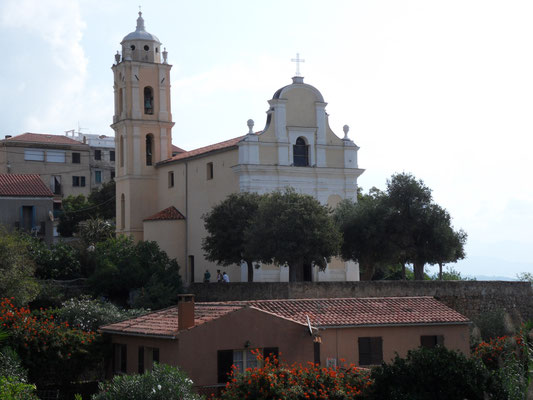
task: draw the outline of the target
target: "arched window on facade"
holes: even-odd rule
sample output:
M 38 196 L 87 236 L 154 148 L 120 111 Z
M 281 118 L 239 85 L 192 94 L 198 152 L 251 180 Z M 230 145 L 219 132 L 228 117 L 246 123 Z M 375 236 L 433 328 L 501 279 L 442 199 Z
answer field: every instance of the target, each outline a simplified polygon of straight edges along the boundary
M 154 141 L 153 136 L 152 134 L 148 134 L 147 136 L 146 134 L 146 142 L 145 146 L 146 152 L 146 164 L 147 166 L 151 166 L 153 162 L 153 153 Z
M 145 87 L 144 90 L 144 113 L 147 114 L 153 114 L 153 105 L 154 101 L 153 94 L 153 89 L 150 87 Z
M 308 146 L 304 138 L 300 137 L 296 140 L 295 146 L 294 144 L 293 149 L 293 166 L 309 166 Z
M 119 145 L 119 155 L 120 161 L 119 159 L 120 165 L 119 163 L 120 167 L 124 167 L 124 140 L 123 136 L 120 136 Z
M 120 223 L 120 227 L 123 231 L 125 227 L 125 195 L 123 194 L 121 194 L 120 211 L 121 220 Z
M 123 95 L 124 89 L 120 88 L 122 89 L 119 89 L 118 109 L 118 117 L 120 118 L 122 114 L 123 110 Z

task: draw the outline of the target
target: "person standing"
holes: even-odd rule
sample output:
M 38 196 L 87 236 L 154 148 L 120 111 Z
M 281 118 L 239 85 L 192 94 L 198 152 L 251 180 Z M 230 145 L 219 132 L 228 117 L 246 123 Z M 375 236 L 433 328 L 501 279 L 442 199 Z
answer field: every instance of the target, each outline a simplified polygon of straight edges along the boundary
M 217 270 L 217 282 L 219 283 L 223 282 L 223 277 L 220 270 Z
M 210 281 L 211 276 L 209 270 L 208 272 L 207 268 L 204 274 L 204 283 L 209 283 Z
M 228 283 L 230 282 L 229 277 L 225 271 L 224 270 L 223 277 L 223 281 L 224 283 Z

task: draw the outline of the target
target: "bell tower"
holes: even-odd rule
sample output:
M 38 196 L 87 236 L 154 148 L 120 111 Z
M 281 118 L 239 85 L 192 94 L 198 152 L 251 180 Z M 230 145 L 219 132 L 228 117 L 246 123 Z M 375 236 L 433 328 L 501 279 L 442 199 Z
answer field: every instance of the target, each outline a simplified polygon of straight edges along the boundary
M 115 63 L 112 67 L 114 79 L 114 112 L 112 128 L 115 132 L 115 145 L 118 158 L 116 164 L 116 185 L 117 233 L 133 236 L 135 240 L 143 240 L 143 218 L 157 212 L 157 172 L 155 164 L 171 157 L 171 130 L 173 126 L 170 99 L 170 74 L 171 66 L 167 62 L 167 51 L 161 51 L 161 43 L 155 35 L 148 33 L 145 29 L 143 15 L 139 12 L 136 30 L 125 36 L 121 43 L 123 52 L 115 54 Z

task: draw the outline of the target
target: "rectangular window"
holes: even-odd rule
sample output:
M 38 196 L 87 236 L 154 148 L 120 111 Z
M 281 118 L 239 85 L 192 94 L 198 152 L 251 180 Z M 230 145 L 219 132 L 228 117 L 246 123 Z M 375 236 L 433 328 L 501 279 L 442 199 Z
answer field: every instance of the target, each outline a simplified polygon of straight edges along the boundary
M 24 159 L 30 161 L 44 161 L 44 150 L 36 149 L 25 149 L 24 152 Z
M 147 370 L 149 371 L 153 369 L 153 363 L 159 363 L 159 348 L 153 348 L 149 347 L 139 346 L 138 351 L 138 373 L 142 374 Z
M 421 347 L 428 348 L 434 348 L 437 346 L 443 346 L 444 344 L 444 336 L 442 335 L 430 335 L 426 336 L 422 336 L 420 337 L 421 341 Z
M 97 160 L 101 160 L 101 150 L 95 150 L 94 153 L 94 159 Z
M 242 350 L 219 350 L 217 353 L 217 358 L 218 380 L 219 383 L 224 383 L 228 381 L 228 375 L 231 371 L 233 364 L 239 372 L 242 372 L 248 368 L 253 368 L 260 367 L 257 358 L 257 354 L 253 354 L 251 349 L 244 349 Z M 263 351 L 263 357 L 271 356 L 270 357 L 279 355 L 278 348 L 265 348 Z
M 168 187 L 170 188 L 174 187 L 174 173 L 175 172 L 171 171 L 169 172 L 168 173 Z
M 207 180 L 209 180 L 213 179 L 214 174 L 213 169 L 213 164 L 212 162 L 208 162 L 206 166 L 206 176 Z
M 115 177 L 115 171 L 111 171 L 111 179 L 112 181 Z
M 139 346 L 138 351 L 138 372 L 139 374 L 143 374 L 144 372 L 144 356 L 145 350 L 143 346 Z
M 72 179 L 72 186 L 77 187 L 81 186 L 80 185 L 80 177 L 78 176 L 73 176 Z
M 110 151 L 110 161 L 114 162 L 115 160 L 115 151 L 111 150 L 113 151 Z
M 81 176 L 80 179 L 80 186 L 85 187 L 86 183 L 86 179 L 85 176 Z
M 47 152 L 46 159 L 47 157 L 47 162 L 58 163 L 65 163 L 66 159 L 66 153 L 65 151 L 53 150 L 48 150 Z
M 113 346 L 113 372 L 116 374 L 125 374 L 127 371 L 127 345 L 123 344 L 118 344 L 116 342 Z
M 61 176 L 52 175 L 50 181 L 50 188 L 53 193 L 53 194 L 60 195 L 61 193 Z
M 382 339 L 381 337 L 361 337 L 358 339 L 359 349 L 359 366 L 372 365 L 379 365 L 383 362 Z
M 98 184 L 102 183 L 102 171 L 97 170 L 96 172 L 95 170 L 95 183 Z
M 79 164 L 81 160 L 80 161 L 81 157 L 81 156 L 79 152 L 73 152 L 72 155 L 72 163 L 77 163 Z

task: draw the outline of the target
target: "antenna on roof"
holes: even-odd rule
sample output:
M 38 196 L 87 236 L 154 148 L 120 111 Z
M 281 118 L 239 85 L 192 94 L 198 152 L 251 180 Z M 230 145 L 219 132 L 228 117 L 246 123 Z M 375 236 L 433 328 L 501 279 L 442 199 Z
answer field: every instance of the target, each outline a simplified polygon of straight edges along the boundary
M 308 328 L 310 336 L 313 336 L 313 332 L 312 327 L 309 316 L 307 315 L 306 314 Z
M 85 130 L 89 128 L 83 128 L 80 126 L 80 122 L 78 120 L 78 132 L 77 130 L 78 135 L 82 133 L 81 130 Z

